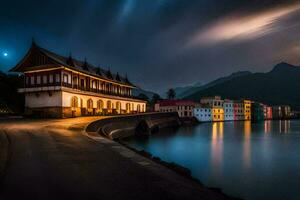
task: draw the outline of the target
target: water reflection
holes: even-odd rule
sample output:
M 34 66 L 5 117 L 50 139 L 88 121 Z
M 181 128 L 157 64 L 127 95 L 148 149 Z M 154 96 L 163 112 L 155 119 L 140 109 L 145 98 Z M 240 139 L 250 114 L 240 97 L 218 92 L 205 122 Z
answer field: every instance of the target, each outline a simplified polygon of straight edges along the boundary
M 279 133 L 285 133 L 285 134 L 289 132 L 290 130 L 290 120 L 280 120 L 279 123 Z
M 224 126 L 224 122 L 215 122 L 212 124 L 212 128 L 211 151 L 211 163 L 214 175 L 220 176 L 222 171 L 221 170 L 223 159 L 223 142 Z
M 268 134 L 269 133 L 271 132 L 271 121 L 269 120 L 265 121 L 264 122 L 264 133 Z
M 132 139 L 128 140 L 128 144 L 133 147 L 145 150 L 169 162 L 174 162 L 191 169 L 193 176 L 200 179 L 205 184 L 212 187 L 220 187 L 228 194 L 250 200 L 261 200 L 270 199 L 274 200 L 291 199 L 299 199 L 300 193 L 298 186 L 300 183 L 300 156 L 298 155 L 300 151 L 300 121 L 268 121 L 253 123 L 247 121 L 229 122 L 204 123 L 193 127 L 182 127 L 166 135 L 161 134 L 156 134 L 152 136 L 144 142 L 136 139 Z M 285 134 L 289 134 L 287 138 Z
M 251 121 L 244 121 L 244 134 L 243 151 L 243 163 L 246 168 L 250 168 L 251 164 L 251 138 L 250 140 L 251 134 Z

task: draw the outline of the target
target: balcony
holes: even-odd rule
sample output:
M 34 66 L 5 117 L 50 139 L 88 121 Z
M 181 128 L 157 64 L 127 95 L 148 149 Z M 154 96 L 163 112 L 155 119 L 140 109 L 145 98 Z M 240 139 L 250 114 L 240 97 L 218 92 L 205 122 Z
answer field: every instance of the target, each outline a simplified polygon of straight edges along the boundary
M 72 84 L 63 82 L 64 83 L 56 82 L 54 83 L 50 83 L 44 84 L 46 83 L 36 84 L 25 84 L 25 88 L 20 89 L 20 92 L 32 91 L 30 92 L 36 91 L 59 90 L 59 88 L 63 87 L 72 89 L 80 91 L 89 92 L 100 94 L 116 96 L 121 97 L 129 98 L 133 98 L 132 95 L 125 94 L 121 94 L 116 92 L 103 90 L 94 88 L 87 87 L 74 84 L 73 86 Z

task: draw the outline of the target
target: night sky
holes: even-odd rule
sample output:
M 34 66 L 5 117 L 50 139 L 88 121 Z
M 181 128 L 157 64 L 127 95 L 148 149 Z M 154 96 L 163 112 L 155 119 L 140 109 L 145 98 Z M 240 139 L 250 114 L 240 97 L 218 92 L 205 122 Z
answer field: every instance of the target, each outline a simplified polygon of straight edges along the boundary
M 248 70 L 255 72 L 264 72 L 269 70 L 278 62 L 285 61 L 295 65 L 300 63 L 300 1 L 278 0 L 179 0 L 56 0 L 49 1 L 31 0 L 22 1 L 9 0 L 1 1 L 0 12 L 0 70 L 6 71 L 15 65 L 24 55 L 29 47 L 33 36 L 39 45 L 60 54 L 68 56 L 71 52 L 74 57 L 82 60 L 86 57 L 89 62 L 122 74 L 127 73 L 132 81 L 143 88 L 159 92 L 165 91 L 167 88 L 191 84 L 197 82 L 205 83 L 219 77 L 231 74 L 232 72 Z

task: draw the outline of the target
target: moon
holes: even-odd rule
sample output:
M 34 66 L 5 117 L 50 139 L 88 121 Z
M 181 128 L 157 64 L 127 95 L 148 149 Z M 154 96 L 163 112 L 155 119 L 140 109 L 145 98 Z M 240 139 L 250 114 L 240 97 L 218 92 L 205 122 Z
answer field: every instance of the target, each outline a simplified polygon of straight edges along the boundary
M 8 55 L 8 53 L 4 52 L 3 55 L 5 57 L 9 56 Z

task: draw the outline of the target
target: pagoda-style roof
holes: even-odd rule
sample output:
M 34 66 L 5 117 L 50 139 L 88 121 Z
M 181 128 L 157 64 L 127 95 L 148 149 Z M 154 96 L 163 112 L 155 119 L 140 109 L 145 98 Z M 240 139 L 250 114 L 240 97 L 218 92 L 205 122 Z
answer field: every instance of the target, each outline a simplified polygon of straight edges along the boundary
M 33 41 L 31 46 L 24 58 L 13 68 L 9 72 L 22 72 L 47 69 L 55 68 L 63 66 L 64 67 L 87 74 L 103 79 L 107 80 L 112 81 L 134 87 L 137 87 L 128 80 L 127 76 L 125 77 L 120 76 L 118 73 L 116 74 L 111 73 L 110 69 L 106 70 L 102 68 L 93 66 L 92 64 L 88 63 L 86 59 L 82 61 L 72 58 L 72 56 L 65 57 L 52 52 L 43 48 L 39 46 Z

